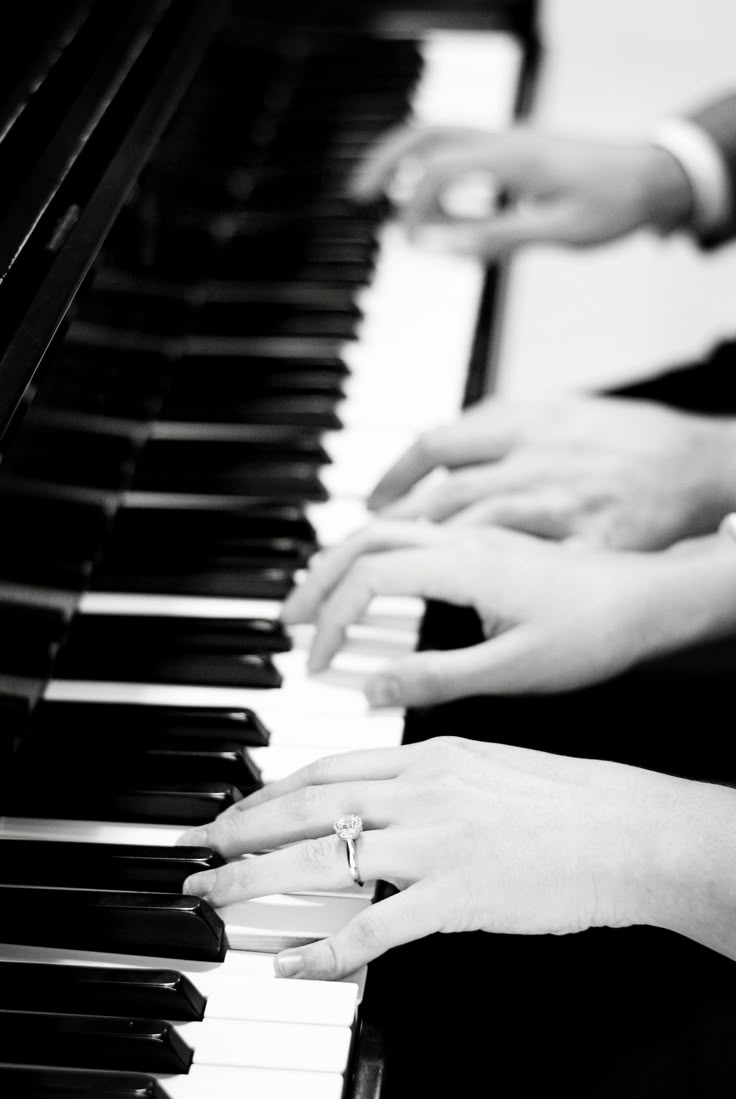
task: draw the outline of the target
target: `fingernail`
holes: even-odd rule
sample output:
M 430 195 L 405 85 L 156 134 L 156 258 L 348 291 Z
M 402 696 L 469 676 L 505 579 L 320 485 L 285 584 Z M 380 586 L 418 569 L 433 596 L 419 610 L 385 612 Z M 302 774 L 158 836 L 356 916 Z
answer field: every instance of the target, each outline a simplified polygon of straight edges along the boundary
M 294 977 L 300 974 L 304 968 L 304 962 L 303 957 L 299 954 L 285 954 L 275 959 L 275 966 L 277 974 L 282 977 Z
M 193 829 L 182 834 L 177 841 L 177 846 L 208 846 L 208 834 L 206 829 L 202 828 Z
M 204 898 L 212 892 L 216 883 L 216 872 L 212 870 L 208 870 L 199 874 L 193 875 L 186 879 L 183 885 L 183 893 L 197 897 Z
M 370 706 L 379 707 L 397 705 L 400 700 L 400 686 L 398 680 L 391 678 L 381 678 L 367 682 L 365 689 L 365 694 Z

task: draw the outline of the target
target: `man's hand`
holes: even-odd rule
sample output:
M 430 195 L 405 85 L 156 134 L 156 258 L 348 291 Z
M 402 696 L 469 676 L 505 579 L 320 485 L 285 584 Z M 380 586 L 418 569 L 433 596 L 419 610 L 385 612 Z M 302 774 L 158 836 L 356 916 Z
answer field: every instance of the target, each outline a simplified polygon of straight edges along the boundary
M 373 523 L 315 559 L 303 584 L 290 595 L 282 610 L 285 623 L 317 622 L 308 664 L 315 673 L 327 666 L 342 644 L 349 626 L 359 621 L 376 595 L 400 595 L 436 599 L 476 609 L 488 640 L 471 647 L 442 652 L 420 651 L 386 666 L 365 685 L 372 706 L 429 704 L 475 694 L 565 690 L 603 680 L 644 659 L 736 628 L 736 550 L 726 534 L 700 540 L 686 553 L 620 553 L 571 547 L 496 528 L 468 528 L 396 520 Z
M 643 142 L 626 144 L 557 137 L 521 127 L 498 133 L 458 128 L 403 127 L 391 131 L 373 147 L 353 177 L 349 191 L 356 201 L 371 201 L 390 189 L 401 169 L 410 165 L 418 181 L 403 204 L 403 219 L 408 231 L 420 241 L 423 230 L 427 243 L 493 260 L 524 244 L 536 242 L 583 246 L 609 241 L 646 226 L 664 231 L 687 225 L 692 214 L 692 193 L 688 179 L 676 159 L 660 148 Z M 484 175 L 495 190 L 504 192 L 512 200 L 506 208 L 467 217 L 452 214 L 452 194 L 459 184 Z
M 722 515 L 736 505 L 736 421 L 680 413 L 649 402 L 601 397 L 565 396 L 538 401 L 508 401 L 490 397 L 464 412 L 456 421 L 425 433 L 388 471 L 371 494 L 368 503 L 387 517 L 450 520 L 464 524 L 496 524 L 556 539 L 574 538 L 595 545 L 631 549 L 657 549 L 683 538 L 714 531 Z M 439 468 L 447 471 L 443 477 L 423 478 Z

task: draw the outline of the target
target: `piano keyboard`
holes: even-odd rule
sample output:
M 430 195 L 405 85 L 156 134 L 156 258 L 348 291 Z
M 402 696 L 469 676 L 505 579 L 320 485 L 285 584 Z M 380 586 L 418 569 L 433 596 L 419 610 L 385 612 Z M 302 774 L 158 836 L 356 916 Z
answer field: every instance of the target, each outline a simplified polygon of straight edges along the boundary
M 53 932 L 36 943 L 11 940 L 0 948 L 0 1094 L 47 1094 L 46 1088 L 88 1087 L 90 1095 L 157 1095 L 155 1080 L 170 1099 L 299 1097 L 303 1099 L 336 1099 L 344 1094 L 357 1007 L 366 974 L 335 984 L 275 980 L 272 952 L 334 932 L 370 901 L 371 891 L 351 887 L 338 894 L 288 895 L 230 905 L 219 911 L 228 948 L 220 957 L 197 957 L 197 950 L 144 953 L 117 949 L 114 919 L 109 950 L 67 946 Z M 330 545 L 367 520 L 362 500 L 388 464 L 422 430 L 460 408 L 485 273 L 471 260 L 414 251 L 394 224 L 380 229 L 374 278 L 357 296 L 363 319 L 356 338 L 346 341 L 338 353 L 351 370 L 339 415 L 344 429 L 323 433 L 322 444 L 331 463 L 321 475 L 329 499 L 308 505 L 306 515 L 320 545 Z M 367 674 L 389 657 L 413 649 L 422 606 L 415 600 L 378 600 L 329 671 L 312 678 L 305 671 L 309 629 L 293 630 L 291 650 L 267 654 L 282 686 L 246 687 L 208 683 L 89 678 L 74 674 L 49 680 L 42 698 L 59 734 L 74 727 L 80 704 L 103 716 L 114 705 L 133 722 L 141 707 L 244 717 L 251 710 L 270 733 L 270 743 L 249 742 L 246 756 L 267 783 L 327 753 L 400 743 L 403 713 L 368 711 L 360 687 Z M 506 33 L 428 33 L 421 47 L 424 66 L 413 100 L 413 116 L 426 123 L 503 126 L 513 116 L 521 66 L 521 47 Z M 280 599 L 110 590 L 88 590 L 78 602 L 77 615 L 92 623 L 132 621 L 206 623 L 209 628 L 247 619 L 277 624 Z M 0 838 L 40 845 L 72 843 L 107 854 L 107 845 L 124 845 L 129 851 L 155 846 L 161 860 L 188 823 L 18 816 L 0 818 Z M 159 515 L 187 508 L 205 515 L 224 504 L 218 492 L 170 492 L 135 488 L 122 492 L 122 508 Z M 54 919 L 54 883 L 26 886 L 11 882 L 0 886 L 7 896 L 43 906 L 28 923 L 34 928 Z M 197 437 L 196 421 L 155 423 L 148 438 Z M 12 992 L 24 987 L 16 968 L 34 962 L 33 1001 Z M 199 424 L 207 437 L 237 436 L 237 424 Z M 109 762 L 101 722 L 97 731 L 101 765 Z M 142 1076 L 93 1076 L 109 1067 Z M 165 904 L 196 902 L 173 891 Z M 64 1002 L 75 1003 L 76 1018 L 61 1014 Z M 82 908 L 91 925 L 102 916 Z

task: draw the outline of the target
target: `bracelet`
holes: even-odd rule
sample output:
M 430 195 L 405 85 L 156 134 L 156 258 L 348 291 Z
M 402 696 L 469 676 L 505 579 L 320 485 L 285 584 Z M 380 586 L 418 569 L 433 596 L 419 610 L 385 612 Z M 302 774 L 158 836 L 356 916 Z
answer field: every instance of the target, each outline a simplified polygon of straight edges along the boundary
M 729 536 L 731 539 L 736 540 L 736 512 L 730 512 L 723 517 L 718 528 L 719 533 L 723 533 Z

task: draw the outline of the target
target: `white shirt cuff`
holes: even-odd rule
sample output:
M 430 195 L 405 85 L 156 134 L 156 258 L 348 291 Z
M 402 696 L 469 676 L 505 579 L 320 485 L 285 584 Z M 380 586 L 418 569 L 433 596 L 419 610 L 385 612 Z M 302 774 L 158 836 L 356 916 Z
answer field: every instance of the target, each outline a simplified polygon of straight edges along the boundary
M 704 129 L 687 119 L 675 118 L 661 121 L 651 136 L 652 143 L 666 150 L 678 161 L 688 177 L 693 193 L 693 222 L 696 232 L 705 235 L 712 234 L 728 223 L 731 217 L 734 199 L 726 166 L 719 147 Z

